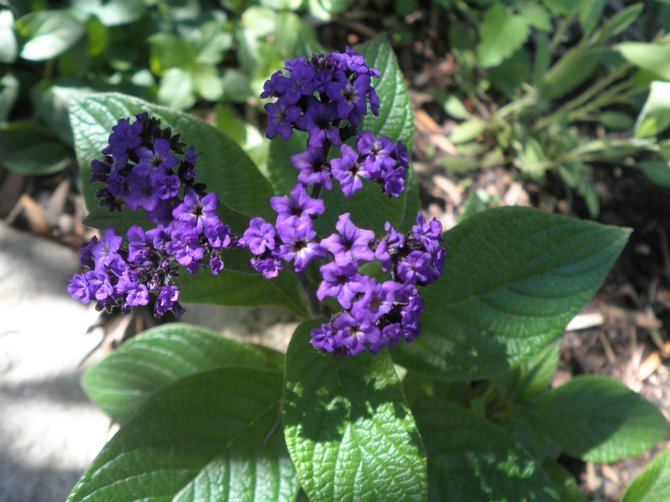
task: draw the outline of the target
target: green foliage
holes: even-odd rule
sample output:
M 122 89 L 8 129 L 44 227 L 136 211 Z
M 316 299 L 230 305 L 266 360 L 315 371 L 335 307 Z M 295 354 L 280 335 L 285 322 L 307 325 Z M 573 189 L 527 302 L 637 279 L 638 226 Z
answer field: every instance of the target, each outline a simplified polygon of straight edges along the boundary
M 243 366 L 253 368 L 268 369 L 268 363 L 260 351 L 246 344 L 232 341 L 200 328 L 183 324 L 169 324 L 151 329 L 130 340 L 98 364 L 88 370 L 82 378 L 82 386 L 91 400 L 117 422 L 124 422 L 153 394 L 170 383 L 196 373 L 227 366 Z
M 309 330 L 319 325 L 315 323 L 304 323 L 298 328 L 293 337 L 287 353 L 284 398 L 284 420 L 287 445 L 303 488 L 311 500 L 424 500 L 426 496 L 426 466 L 424 448 L 405 399 L 396 373 L 388 354 L 342 359 L 331 354 L 323 356 L 317 353 L 308 341 Z
M 124 499 L 217 500 L 243 500 L 266 501 L 295 499 L 298 488 L 295 472 L 287 453 L 281 429 L 276 426 L 280 414 L 281 373 L 253 368 L 232 366 L 198 373 L 178 379 L 159 390 L 146 401 L 104 448 L 74 488 L 67 501 Z
M 632 482 L 622 498 L 622 502 L 635 502 L 639 501 L 650 502 L 662 502 L 667 498 L 667 494 L 670 493 L 670 450 L 666 450 L 655 459 L 653 463 L 646 467 L 642 474 Z
M 18 121 L 0 130 L 0 153 L 3 165 L 10 170 L 25 175 L 45 175 L 60 171 L 71 162 L 68 150 L 46 129 L 38 124 L 28 121 Z
M 665 419 L 656 407 L 618 381 L 600 376 L 580 376 L 553 390 L 542 404 L 542 413 L 547 431 L 563 450 L 576 457 L 595 462 L 615 462 L 624 458 L 635 456 L 647 450 L 665 437 L 668 429 Z
M 524 208 L 498 208 L 475 214 L 444 234 L 447 258 L 442 279 L 424 293 L 426 308 L 422 320 L 424 335 L 410 345 L 402 345 L 393 357 L 403 366 L 426 375 L 461 381 L 493 377 L 511 369 L 530 357 L 562 332 L 565 326 L 596 291 L 627 240 L 627 230 L 557 216 Z M 470 265 L 476 256 L 476 268 Z
M 632 27 L 642 15 L 652 16 L 641 1 L 618 10 L 603 0 L 559 2 L 551 1 L 520 0 L 512 2 L 484 2 L 472 7 L 460 3 L 456 6 L 478 21 L 474 29 L 454 16 L 450 16 L 453 54 L 460 71 L 457 77 L 460 97 L 452 93 L 447 113 L 460 122 L 449 136 L 461 155 L 445 160 L 445 167 L 458 173 L 484 165 L 492 158 L 497 165 L 505 164 L 516 167 L 523 175 L 542 183 L 548 170 L 553 170 L 564 183 L 570 194 L 575 193 L 583 199 L 591 216 L 598 216 L 599 200 L 591 182 L 592 166 L 604 163 L 622 164 L 626 156 L 657 154 L 658 146 L 654 140 L 639 141 L 657 134 L 658 125 L 666 128 L 665 114 L 649 103 L 638 120 L 634 135 L 632 130 L 640 96 L 654 79 L 666 79 L 670 41 L 662 33 L 652 42 L 616 40 Z M 488 109 L 486 114 L 464 114 L 453 107 L 453 102 L 467 100 L 475 110 Z M 490 104 L 491 89 L 505 96 L 499 107 Z M 649 100 L 661 107 L 660 85 Z M 596 141 L 591 139 L 596 129 L 604 131 L 605 137 Z M 500 149 L 500 156 L 490 157 L 493 149 Z M 478 39 L 475 51 L 471 45 Z M 614 15 L 608 15 L 608 10 L 615 10 Z
M 528 452 L 501 429 L 487 420 L 472 413 L 438 396 L 425 396 L 417 405 L 414 412 L 428 455 L 429 500 L 455 500 L 462 501 L 475 500 L 540 501 L 559 500 L 555 489 L 547 476 Z

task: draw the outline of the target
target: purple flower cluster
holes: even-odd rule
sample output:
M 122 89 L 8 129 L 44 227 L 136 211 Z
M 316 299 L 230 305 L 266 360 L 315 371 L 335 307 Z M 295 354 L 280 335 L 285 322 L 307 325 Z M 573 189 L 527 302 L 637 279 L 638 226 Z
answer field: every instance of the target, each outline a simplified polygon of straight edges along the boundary
M 336 226 L 338 232 L 322 240 L 320 244 L 333 257 L 332 261 L 319 267 L 323 279 L 316 293 L 319 300 L 335 298 L 343 310 L 332 317 L 329 322 L 312 331 L 312 343 L 317 349 L 350 357 L 369 349 L 374 355 L 385 347 L 396 345 L 401 338 L 411 343 L 420 332 L 420 317 L 424 309 L 424 304 L 417 287 L 431 285 L 441 274 L 446 252 L 440 245 L 442 226 L 435 219 L 427 223 L 420 212 L 417 216 L 417 223 L 407 235 L 400 234 L 387 221 L 386 226 L 387 235 L 377 241 L 372 231 L 358 228 L 351 222 L 349 213 L 341 215 Z M 374 260 L 381 261 L 383 271 L 390 274 L 390 279 L 381 282 L 360 272 L 360 265 Z
M 205 185 L 196 183 L 195 164 L 199 155 L 192 146 L 184 154 L 184 146 L 169 128 L 161 129 L 159 120 L 144 113 L 136 116 L 135 123 L 123 118 L 115 125 L 101 159 L 92 161 L 92 181 L 106 183 L 96 194 L 110 211 L 119 210 L 125 205 L 134 211 L 145 209 L 147 218 L 157 226 L 147 231 L 134 224 L 126 234 L 127 243 L 109 227 L 100 241 L 95 238 L 81 250 L 81 265 L 86 271 L 71 278 L 68 290 L 74 298 L 87 304 L 95 300 L 99 309 L 127 311 L 134 306 L 148 305 L 153 296 L 154 311 L 158 317 L 170 312 L 178 316 L 184 311 L 178 302 L 180 291 L 174 283 L 181 265 L 191 274 L 208 265 L 212 274 L 218 274 L 225 267 L 220 252 L 233 244 L 230 228 L 221 221 L 217 214 L 219 200 L 215 193 L 207 193 Z
M 302 275 L 316 258 L 329 261 L 319 267 L 320 276 L 316 297 L 320 302 L 336 301 L 340 308 L 327 323 L 312 331 L 312 343 L 317 349 L 350 357 L 366 350 L 377 353 L 384 347 L 396 345 L 401 338 L 411 343 L 418 334 L 424 305 L 418 288 L 432 283 L 440 276 L 446 253 L 440 245 L 442 226 L 435 220 L 427 223 L 419 212 L 416 224 L 407 235 L 400 234 L 387 222 L 385 236 L 377 240 L 373 231 L 359 228 L 351 221 L 350 213 L 341 214 L 336 225 L 337 232 L 322 239 L 317 234 L 313 221 L 325 212 L 324 202 L 318 198 L 321 188 L 331 191 L 333 177 L 340 183 L 344 196 L 351 199 L 362 187 L 364 179 L 376 182 L 389 197 L 398 197 L 406 188 L 409 154 L 404 144 L 360 130 L 361 119 L 367 112 L 368 102 L 374 115 L 379 113 L 379 99 L 371 84 L 371 77 L 379 77 L 379 71 L 368 67 L 363 56 L 350 49 L 344 52 L 286 62 L 285 72 L 277 72 L 266 82 L 263 97 L 276 97 L 276 102 L 265 105 L 269 120 L 267 137 L 288 140 L 295 129 L 309 133 L 305 151 L 292 156 L 292 163 L 298 170 L 298 184 L 287 197 L 273 197 L 270 203 L 278 215 L 274 224 L 254 217 L 239 243 L 252 253 L 251 266 L 268 278 L 275 278 L 286 264 L 292 264 L 293 270 Z M 361 273 L 361 265 L 378 260 L 388 280 L 382 281 Z M 331 147 L 339 147 L 339 155 L 329 156 Z M 346 142 L 349 138 L 357 138 L 351 147 Z
M 308 133 L 307 150 L 292 157 L 292 163 L 299 172 L 298 181 L 306 186 L 331 190 L 333 177 L 338 180 L 346 197 L 350 198 L 362 188 L 362 178 L 376 182 L 389 197 L 398 197 L 404 189 L 409 162 L 408 151 L 402 142 L 395 143 L 388 137 L 377 138 L 371 132 L 359 133 L 361 118 L 368 114 L 368 103 L 373 114 L 379 114 L 379 98 L 371 84 L 371 78 L 380 76 L 379 70 L 368 67 L 364 57 L 351 48 L 343 52 L 315 56 L 309 60 L 302 58 L 287 61 L 284 72 L 278 71 L 266 82 L 261 98 L 275 97 L 277 101 L 264 105 L 268 115 L 267 137 L 271 139 L 278 136 L 287 141 L 296 129 Z M 329 152 L 332 146 L 340 147 L 340 156 L 329 161 Z M 344 143 L 351 137 L 357 137 L 355 148 Z

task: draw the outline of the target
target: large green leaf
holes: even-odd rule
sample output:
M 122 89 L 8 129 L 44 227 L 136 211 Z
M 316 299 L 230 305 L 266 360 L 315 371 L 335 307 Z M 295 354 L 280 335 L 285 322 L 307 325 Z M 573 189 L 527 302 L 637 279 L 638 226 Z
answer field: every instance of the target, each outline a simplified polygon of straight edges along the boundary
M 401 364 L 420 373 L 456 380 L 472 380 L 492 377 L 512 368 L 530 357 L 561 333 L 567 323 L 595 293 L 627 240 L 628 230 L 550 214 L 530 208 L 506 207 L 490 209 L 472 216 L 444 234 L 447 255 L 442 278 L 423 292 L 426 305 L 421 336 L 410 345 L 404 344 L 393 354 Z
M 564 451 L 575 457 L 594 462 L 613 462 L 642 453 L 663 439 L 667 432 L 667 423 L 659 410 L 641 396 L 616 380 L 601 376 L 580 376 L 553 390 L 541 407 L 548 432 Z
M 666 502 L 670 491 L 670 449 L 667 449 L 652 463 L 646 467 L 642 474 L 633 481 L 626 491 L 621 502 Z
M 100 186 L 86 182 L 90 177 L 90 162 L 100 156 L 100 152 L 106 145 L 112 127 L 120 118 L 128 118 L 145 111 L 161 119 L 163 127 L 171 127 L 174 132 L 181 134 L 181 140 L 203 152 L 197 166 L 200 181 L 206 183 L 209 191 L 217 193 L 222 203 L 234 211 L 249 216 L 268 216 L 272 213 L 268 202 L 273 192 L 268 182 L 240 147 L 219 130 L 192 116 L 149 103 L 133 97 L 112 93 L 100 93 L 73 100 L 70 106 L 70 121 L 73 129 L 78 160 L 81 166 L 84 192 L 90 213 L 90 222 L 101 228 L 110 225 L 119 226 L 118 213 L 112 216 L 104 209 L 98 206 L 95 193 Z M 141 213 L 126 213 L 120 218 L 127 221 L 124 226 L 134 223 L 141 224 L 146 220 Z
M 514 15 L 509 13 L 503 3 L 495 3 L 485 12 L 480 29 L 480 42 L 477 48 L 477 55 L 479 63 L 482 67 L 487 68 L 496 66 L 516 52 L 526 41 L 530 33 L 529 20 L 522 15 Z
M 67 501 L 154 500 L 190 501 L 195 500 L 222 501 L 244 500 L 253 501 L 294 501 L 299 487 L 278 422 L 280 413 L 281 377 L 279 373 L 243 367 L 228 367 L 195 374 L 169 384 L 147 400 L 102 450 L 74 488 Z
M 395 141 L 399 140 L 406 144 L 408 151 L 412 150 L 415 131 L 414 112 L 404 80 L 403 75 L 398 65 L 397 59 L 385 35 L 381 35 L 355 48 L 366 57 L 368 66 L 378 69 L 381 73 L 381 80 L 373 79 L 372 83 L 380 99 L 380 111 L 377 117 L 370 114 L 362 120 L 361 130 L 373 132 L 378 136 L 388 136 Z
M 0 11 L 0 63 L 10 64 L 15 61 L 17 54 L 17 45 L 16 38 L 14 34 L 14 16 L 10 10 Z
M 527 451 L 501 428 L 455 404 L 435 396 L 426 396 L 413 409 L 428 455 L 429 500 L 443 500 L 468 502 L 473 500 L 532 501 L 559 500 L 555 489 L 544 472 Z
M 147 398 L 171 382 L 195 373 L 226 366 L 234 365 L 261 368 L 267 368 L 268 364 L 262 353 L 250 345 L 234 341 L 198 327 L 179 323 L 170 323 L 147 331 L 133 338 L 86 372 L 82 379 L 82 385 L 88 397 L 117 422 L 125 422 Z
M 309 332 L 317 323 L 304 323 L 296 331 L 287 352 L 284 415 L 286 442 L 303 488 L 311 500 L 422 500 L 426 498 L 426 467 L 424 450 L 391 360 L 386 353 L 376 356 L 364 355 L 349 359 L 319 354 L 309 343 Z

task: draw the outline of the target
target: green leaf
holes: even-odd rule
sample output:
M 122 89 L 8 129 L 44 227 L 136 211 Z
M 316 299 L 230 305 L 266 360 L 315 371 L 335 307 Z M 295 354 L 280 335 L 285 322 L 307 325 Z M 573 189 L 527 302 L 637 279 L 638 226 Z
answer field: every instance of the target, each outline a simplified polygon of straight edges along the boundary
M 70 163 L 71 159 L 70 153 L 66 147 L 49 133 L 50 132 L 35 122 L 25 121 L 20 121 L 9 124 L 6 128 L 0 129 L 0 157 L 4 166 L 10 170 L 28 176 L 39 176 L 51 174 L 61 171 Z
M 73 96 L 81 96 L 95 92 L 92 88 L 85 86 L 82 81 L 63 79 L 51 84 L 43 82 L 35 86 L 31 89 L 31 93 L 32 103 L 37 113 L 55 135 L 64 142 L 70 145 L 74 144 L 73 136 L 69 121 L 68 110 L 70 102 Z
M 253 272 L 245 262 L 240 267 L 232 268 L 225 259 L 226 267 L 217 277 L 208 273 L 195 275 L 183 274 L 178 279 L 177 284 L 183 292 L 183 300 L 198 303 L 206 303 L 222 305 L 251 307 L 267 305 L 278 305 L 286 308 L 298 316 L 304 318 L 307 314 L 302 300 L 299 293 L 299 285 L 294 274 L 288 271 L 283 272 L 277 278 L 269 280 L 260 274 Z
M 199 64 L 193 68 L 193 77 L 192 75 L 194 90 L 206 100 L 215 101 L 221 98 L 223 94 L 223 83 L 217 69 L 213 66 L 203 64 Z
M 197 53 L 195 46 L 184 39 L 169 33 L 158 33 L 153 35 L 148 39 L 151 48 L 150 63 L 151 70 L 157 75 L 163 75 L 169 68 L 181 68 L 186 66 L 196 59 Z
M 76 0 L 74 3 L 78 9 L 95 16 L 101 21 L 104 26 L 110 27 L 133 23 L 142 18 L 147 9 L 143 0 L 104 0 L 86 0 Z
M 17 55 L 17 44 L 14 32 L 14 16 L 10 10 L 0 11 L 0 63 L 10 64 L 14 62 Z
M 564 451 L 573 456 L 587 461 L 607 463 L 638 455 L 652 447 L 664 438 L 667 432 L 667 423 L 659 410 L 645 399 L 618 381 L 607 377 L 589 375 L 574 378 L 565 384 L 553 390 L 541 406 L 547 430 L 552 438 Z
M 87 370 L 82 379 L 82 385 L 89 398 L 116 422 L 124 422 L 153 394 L 170 383 L 190 375 L 212 369 L 229 366 L 242 366 L 268 369 L 268 364 L 261 352 L 250 345 L 228 339 L 198 327 L 179 323 L 170 323 L 146 331 L 127 341 L 103 360 Z
M 0 126 L 6 121 L 9 116 L 18 97 L 20 84 L 18 79 L 11 73 L 5 73 L 0 79 Z
M 473 140 L 487 129 L 488 123 L 482 119 L 477 117 L 474 117 L 460 124 L 451 132 L 450 139 L 452 143 L 457 144 L 466 143 Z
M 518 207 L 490 209 L 470 217 L 444 234 L 447 256 L 442 277 L 423 292 L 426 306 L 422 321 L 423 329 L 420 337 L 410 345 L 403 345 L 393 354 L 400 364 L 423 374 L 451 380 L 475 380 L 489 378 L 509 370 L 532 356 L 558 335 L 598 289 L 627 240 L 629 230 L 550 214 L 538 210 Z
M 530 33 L 528 20 L 523 16 L 510 14 L 504 4 L 495 2 L 485 13 L 479 30 L 481 39 L 477 47 L 477 55 L 479 63 L 482 67 L 487 68 L 496 66 L 516 52 L 526 41 Z
M 599 114 L 596 118 L 606 127 L 613 130 L 628 131 L 632 129 L 634 124 L 633 119 L 625 112 L 607 111 Z
M 141 224 L 146 221 L 143 214 L 127 212 L 111 216 L 106 210 L 98 206 L 95 192 L 100 186 L 86 182 L 90 179 L 90 162 L 100 156 L 100 151 L 106 146 L 112 126 L 121 118 L 128 118 L 145 111 L 161 119 L 163 127 L 171 127 L 173 131 L 181 134 L 181 140 L 188 145 L 193 145 L 204 153 L 198 162 L 199 179 L 206 183 L 209 191 L 216 193 L 224 205 L 242 215 L 271 217 L 272 212 L 268 201 L 272 194 L 271 186 L 237 144 L 217 129 L 192 116 L 145 102 L 133 97 L 110 93 L 89 95 L 73 101 L 70 107 L 70 119 L 75 139 L 75 145 L 84 183 L 84 192 L 90 213 L 89 222 L 100 229 L 112 225 L 123 230 L 134 224 Z
M 626 491 L 621 502 L 666 502 L 670 491 L 670 449 L 666 449 L 666 451 L 661 454 L 649 465 L 644 470 L 631 484 Z
M 215 21 L 210 21 L 201 26 L 199 36 L 195 44 L 198 62 L 209 65 L 217 65 L 222 61 L 224 53 L 232 46 L 232 35 L 223 22 Z
M 424 500 L 426 496 L 426 466 L 423 446 L 391 360 L 386 352 L 376 356 L 368 354 L 348 359 L 319 354 L 309 343 L 310 329 L 319 325 L 314 322 L 298 326 L 287 351 L 284 399 L 284 425 L 287 445 L 303 488 L 311 500 Z
M 361 130 L 373 132 L 376 136 L 388 136 L 394 141 L 402 141 L 411 153 L 414 140 L 415 129 L 414 120 L 414 112 L 405 83 L 394 52 L 384 35 L 379 35 L 368 42 L 355 48 L 365 57 L 369 67 L 378 69 L 381 73 L 381 79 L 373 79 L 372 83 L 380 99 L 380 111 L 377 117 L 370 114 L 362 119 Z
M 29 39 L 24 45 L 19 56 L 25 60 L 40 61 L 51 59 L 61 54 L 74 45 L 85 34 L 85 25 L 72 13 L 66 10 L 43 10 L 31 13 L 19 19 L 16 24 L 17 30 L 23 37 Z
M 659 76 L 664 80 L 670 80 L 670 43 L 666 43 L 662 45 L 639 42 L 624 42 L 614 46 L 624 58 L 633 65 Z
M 655 136 L 666 130 L 670 125 L 670 82 L 655 81 L 651 83 L 649 95 L 642 109 L 635 125 L 635 133 L 637 137 L 646 137 Z
M 635 167 L 640 168 L 647 178 L 654 183 L 660 186 L 670 188 L 670 164 L 666 161 L 648 160 L 650 161 L 641 161 L 637 163 Z
M 602 16 L 607 0 L 585 0 L 580 7 L 580 11 L 579 15 L 583 30 L 586 35 L 590 34 L 596 27 Z
M 600 47 L 590 47 L 586 45 L 579 45 L 568 50 L 549 70 L 545 75 L 540 87 L 540 92 L 541 96 L 550 99 L 557 99 L 571 91 L 587 79 L 594 71 L 598 65 L 602 53 L 604 49 Z
M 616 14 L 612 19 L 608 21 L 609 31 L 611 37 L 621 34 L 638 19 L 644 8 L 644 4 L 642 2 L 638 2 L 623 9 Z
M 543 471 L 528 452 L 497 426 L 457 405 L 437 396 L 427 396 L 413 409 L 428 455 L 429 500 L 466 501 L 481 500 L 531 501 L 559 500 L 556 491 Z
M 543 2 L 550 10 L 556 14 L 566 15 L 569 14 L 577 8 L 582 0 L 543 0 Z
M 230 367 L 198 373 L 171 383 L 149 398 L 106 445 L 73 489 L 67 501 L 152 500 L 168 500 L 179 501 L 202 500 L 232 501 L 237 500 L 260 501 L 295 500 L 299 488 L 294 469 L 290 461 L 278 422 L 281 405 L 281 374 L 252 368 Z
M 551 20 L 551 15 L 541 4 L 532 2 L 523 3 L 520 7 L 520 15 L 525 19 L 528 24 L 541 31 L 548 32 L 552 31 L 553 27 Z
M 335 15 L 345 11 L 351 4 L 351 0 L 307 0 L 307 3 L 309 14 L 323 21 L 329 21 L 333 15 Z
M 193 76 L 189 71 L 177 67 L 166 69 L 161 79 L 158 94 L 158 98 L 159 102 L 169 107 L 184 110 L 192 107 L 195 102 L 195 93 Z

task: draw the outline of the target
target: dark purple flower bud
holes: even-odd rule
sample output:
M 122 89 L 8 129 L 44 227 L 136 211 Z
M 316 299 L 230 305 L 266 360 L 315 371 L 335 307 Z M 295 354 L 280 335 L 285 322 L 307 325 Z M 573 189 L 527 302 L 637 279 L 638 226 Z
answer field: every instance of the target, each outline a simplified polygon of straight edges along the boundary
M 374 253 L 371 246 L 375 236 L 373 231 L 358 228 L 351 222 L 349 213 L 345 213 L 339 217 L 336 227 L 339 234 L 333 234 L 321 241 L 321 246 L 326 250 L 333 254 L 336 262 L 340 264 L 344 264 L 349 262 L 356 263 L 359 261 L 369 262 L 374 260 Z
M 276 233 L 275 228 L 272 224 L 268 223 L 261 217 L 255 217 L 250 220 L 248 229 L 245 231 L 240 243 L 247 248 L 253 255 L 260 256 L 269 251 L 274 250 L 276 245 L 275 241 Z

